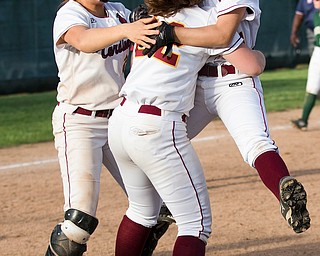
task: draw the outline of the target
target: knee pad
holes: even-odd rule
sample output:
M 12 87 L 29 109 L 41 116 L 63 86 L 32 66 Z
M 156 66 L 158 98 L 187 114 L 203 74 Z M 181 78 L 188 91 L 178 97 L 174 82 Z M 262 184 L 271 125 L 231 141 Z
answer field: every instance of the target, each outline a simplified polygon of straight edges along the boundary
M 83 212 L 75 209 L 70 209 L 65 212 L 65 218 L 64 222 L 57 225 L 54 229 L 51 235 L 50 242 L 50 247 L 55 254 L 63 256 L 81 256 L 86 250 L 86 243 L 96 228 L 98 224 L 98 219 Z
M 83 254 L 87 249 L 87 248 L 86 244 L 79 244 L 70 240 L 63 232 L 61 229 L 61 224 L 58 224 L 54 229 L 52 232 L 50 239 L 50 244 L 47 252 L 46 255 L 55 256 L 82 256 Z

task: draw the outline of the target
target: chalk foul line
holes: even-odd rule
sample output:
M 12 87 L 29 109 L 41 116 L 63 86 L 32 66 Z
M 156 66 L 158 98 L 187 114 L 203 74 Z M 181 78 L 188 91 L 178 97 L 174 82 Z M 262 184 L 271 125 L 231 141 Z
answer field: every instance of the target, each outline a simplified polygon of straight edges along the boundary
M 15 169 L 32 166 L 37 165 L 41 165 L 53 163 L 58 162 L 58 159 L 56 158 L 54 159 L 50 159 L 40 160 L 29 162 L 25 162 L 12 164 L 8 165 L 0 166 L 0 171 L 6 170 Z M 201 142 L 212 141 L 230 136 L 228 132 L 225 133 L 225 134 L 213 136 L 209 136 L 196 138 L 192 139 L 192 143 L 197 143 Z M 270 128 L 271 131 L 276 130 L 286 130 L 290 128 L 292 126 L 286 125 L 284 126 L 277 126 Z

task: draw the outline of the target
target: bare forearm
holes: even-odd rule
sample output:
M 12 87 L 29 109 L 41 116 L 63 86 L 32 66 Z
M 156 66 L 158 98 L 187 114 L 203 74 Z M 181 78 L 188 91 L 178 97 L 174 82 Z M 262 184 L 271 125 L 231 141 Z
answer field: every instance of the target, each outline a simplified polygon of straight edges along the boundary
M 205 47 L 227 47 L 233 38 L 228 34 L 224 33 L 224 31 L 220 31 L 219 28 L 214 25 L 198 28 L 190 28 L 176 27 L 174 28 L 175 34 L 176 42 L 187 45 Z
M 297 32 L 298 32 L 301 25 L 303 21 L 303 15 L 295 14 L 292 24 L 292 27 L 291 34 L 297 34 Z
M 95 52 L 111 45 L 123 39 L 127 38 L 133 42 L 148 48 L 150 43 L 151 44 L 155 43 L 155 40 L 150 38 L 149 36 L 158 34 L 160 32 L 157 30 L 153 30 L 160 25 L 160 22 L 152 22 L 155 21 L 153 18 L 147 18 L 132 23 L 128 23 L 122 24 L 116 26 L 104 28 L 97 28 L 89 29 L 85 27 L 81 26 L 77 26 L 70 28 L 62 38 L 60 43 L 66 42 L 74 47 L 80 51 L 84 52 L 89 53 Z
M 265 57 L 263 53 L 259 51 L 253 50 L 252 50 L 245 45 L 243 43 L 237 50 L 227 55 L 222 56 L 243 73 L 244 73 L 251 76 L 258 76 L 264 71 L 266 63 Z
M 227 47 L 230 43 L 242 19 L 245 12 L 245 8 L 238 8 L 238 9 L 218 17 L 216 24 L 210 25 L 205 27 L 195 28 L 191 28 L 175 27 L 175 37 L 177 42 L 182 44 L 194 46 L 209 47 Z
M 290 38 L 290 43 L 291 43 L 293 47 L 297 47 L 300 42 L 300 40 L 298 36 L 298 32 L 303 21 L 303 17 L 305 16 L 299 14 L 295 14 L 292 24 L 292 28 Z
M 81 32 L 81 36 L 72 38 L 72 33 L 65 37 L 65 39 L 69 44 L 73 46 L 80 51 L 84 52 L 89 53 L 95 52 L 111 45 L 125 38 L 125 34 L 122 30 L 122 26 L 127 24 L 123 24 L 116 27 L 104 28 L 87 29 Z

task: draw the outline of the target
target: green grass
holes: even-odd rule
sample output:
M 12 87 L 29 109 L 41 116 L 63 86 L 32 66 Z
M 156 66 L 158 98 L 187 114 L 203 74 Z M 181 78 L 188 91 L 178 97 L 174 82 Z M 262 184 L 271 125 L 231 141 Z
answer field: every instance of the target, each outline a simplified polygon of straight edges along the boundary
M 56 103 L 56 91 L 51 92 L 27 94 L 17 94 L 6 96 L 0 96 L 0 148 L 18 145 L 49 141 L 53 140 L 51 121 L 51 115 Z M 261 79 L 264 90 L 265 103 L 267 111 L 271 112 L 302 107 L 305 93 L 305 88 L 307 77 L 307 66 L 303 65 L 293 69 L 283 69 L 272 71 L 266 71 L 261 75 Z
M 51 92 L 28 94 L 21 94 L 5 96 L 0 97 L 0 141 L 0 147 L 5 147 L 17 145 L 48 141 L 53 140 L 51 121 L 51 114 L 56 104 L 56 91 Z
M 260 76 L 264 90 L 264 95 L 266 108 L 268 112 L 281 111 L 288 110 L 286 109 L 302 108 L 304 99 L 307 79 L 307 65 L 301 65 L 294 69 L 281 69 L 273 71 L 266 71 Z

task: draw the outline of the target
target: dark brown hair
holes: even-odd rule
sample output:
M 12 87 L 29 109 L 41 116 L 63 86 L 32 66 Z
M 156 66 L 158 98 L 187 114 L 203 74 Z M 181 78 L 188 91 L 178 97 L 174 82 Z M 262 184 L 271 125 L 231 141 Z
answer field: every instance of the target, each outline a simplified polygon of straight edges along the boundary
M 145 0 L 145 4 L 147 5 L 148 9 L 148 13 L 151 15 L 157 15 L 167 17 L 172 15 L 176 13 L 181 9 L 187 7 L 191 7 L 195 5 L 199 4 L 203 1 L 201 0 Z

